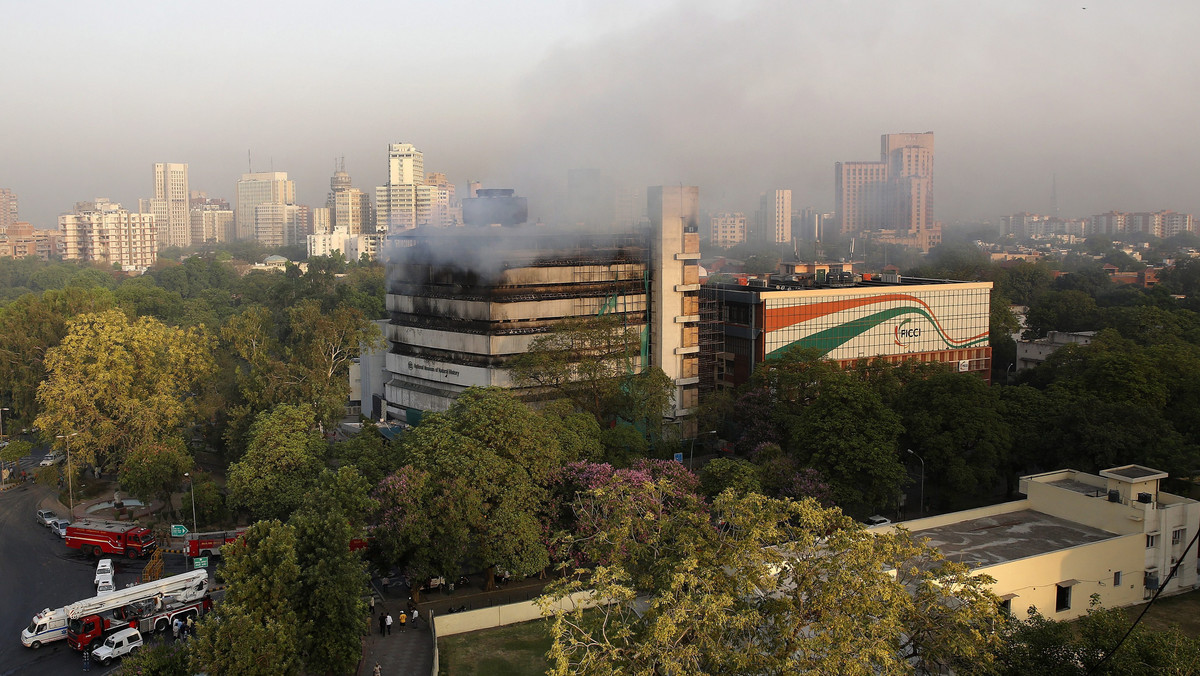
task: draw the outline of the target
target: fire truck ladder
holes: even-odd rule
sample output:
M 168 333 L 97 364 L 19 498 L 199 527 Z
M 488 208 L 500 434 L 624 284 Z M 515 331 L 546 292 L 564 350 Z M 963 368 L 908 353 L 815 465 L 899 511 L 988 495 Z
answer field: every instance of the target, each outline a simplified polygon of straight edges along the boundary
M 208 586 L 208 575 L 206 570 L 196 570 L 187 573 L 145 583 L 103 595 L 79 601 L 64 608 L 69 618 L 76 619 L 89 615 L 101 613 L 135 603 L 150 600 L 157 596 L 171 596 L 181 601 L 194 601 L 204 596 Z

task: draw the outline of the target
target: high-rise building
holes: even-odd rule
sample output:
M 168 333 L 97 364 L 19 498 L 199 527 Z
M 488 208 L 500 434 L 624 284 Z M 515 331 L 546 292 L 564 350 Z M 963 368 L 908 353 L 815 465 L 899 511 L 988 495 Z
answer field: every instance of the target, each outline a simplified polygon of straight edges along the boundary
M 712 214 L 710 218 L 710 243 L 714 246 L 724 248 L 732 247 L 745 242 L 747 235 L 747 219 L 743 213 L 736 213 L 724 212 Z
M 315 207 L 310 209 L 310 230 L 311 234 L 326 234 L 332 232 L 333 228 L 332 223 L 332 210 L 328 207 Z
M 273 203 L 290 205 L 295 203 L 295 182 L 288 179 L 286 172 L 256 172 L 242 175 L 236 186 L 235 226 L 237 239 L 249 239 L 256 236 L 255 210 L 260 204 Z
M 759 208 L 756 212 L 753 239 L 763 243 L 789 243 L 791 239 L 791 206 L 792 194 L 791 190 L 778 189 L 761 194 Z
M 651 364 L 660 368 L 675 384 L 674 417 L 686 415 L 698 406 L 699 388 L 699 257 L 699 187 L 678 185 L 649 187 L 647 191 L 647 210 L 651 225 L 649 263 L 652 271 L 650 286 L 650 305 L 651 343 L 656 349 L 651 352 Z
M 449 182 L 445 174 L 440 172 L 429 172 L 426 176 L 426 185 L 431 186 L 431 225 L 438 227 L 456 227 L 463 225 L 461 204 L 456 198 L 456 189 L 453 183 Z
M 75 213 L 60 215 L 59 226 L 62 236 L 62 253 L 64 260 L 79 260 L 109 265 L 118 265 L 125 271 L 144 270 L 154 264 L 159 249 L 154 215 L 149 213 L 130 213 L 120 205 L 102 197 L 90 202 L 76 203 Z
M 156 226 L 160 234 L 160 246 L 186 247 L 192 245 L 192 228 L 190 216 L 188 173 L 188 165 L 184 163 L 155 163 L 154 168 L 154 197 L 151 201 L 150 208 L 155 217 Z
M 276 247 L 288 245 L 306 244 L 310 229 L 310 214 L 307 206 L 275 202 L 261 203 L 255 207 L 255 239 L 261 244 L 267 247 Z
M 353 187 L 350 176 L 344 169 L 344 161 L 338 160 L 338 167 L 330 181 L 330 191 L 325 205 L 329 214 L 328 228 L 323 230 L 316 229 L 320 226 L 314 221 L 312 233 L 328 232 L 337 228 L 344 228 L 351 234 L 371 233 L 375 231 L 375 220 L 370 196 L 361 190 Z
M 192 207 L 190 211 L 191 237 L 193 244 L 226 242 L 232 240 L 234 221 L 234 212 L 217 204 L 200 204 Z
M 845 235 L 881 230 L 887 231 L 882 239 L 912 244 L 926 250 L 940 242 L 940 225 L 933 219 L 933 171 L 934 137 L 932 132 L 919 133 L 886 134 L 881 136 L 881 156 L 879 162 L 840 162 L 835 165 L 835 199 L 840 232 Z
M 18 221 L 18 202 L 17 197 L 10 189 L 0 188 L 0 233 L 6 232 L 8 228 Z
M 387 184 L 376 188 L 376 226 L 379 231 L 390 232 L 414 228 L 431 222 L 434 188 L 426 185 L 423 157 L 423 153 L 407 142 L 389 144 Z

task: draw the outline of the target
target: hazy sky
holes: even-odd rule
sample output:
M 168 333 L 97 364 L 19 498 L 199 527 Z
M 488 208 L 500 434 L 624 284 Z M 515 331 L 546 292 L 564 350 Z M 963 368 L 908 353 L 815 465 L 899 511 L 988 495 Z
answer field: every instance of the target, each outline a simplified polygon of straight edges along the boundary
M 255 170 L 288 171 L 304 204 L 323 205 L 335 157 L 343 156 L 356 186 L 369 190 L 383 180 L 388 142 L 409 141 L 425 152 L 426 170 L 444 171 L 459 186 L 473 178 L 529 196 L 531 217 L 550 217 L 570 167 L 600 167 L 628 185 L 699 184 L 704 208 L 751 211 L 763 189 L 792 188 L 794 205 L 833 209 L 833 162 L 878 159 L 880 133 L 935 131 L 935 212 L 939 220 L 990 219 L 1019 210 L 1048 211 L 1054 174 L 1063 216 L 1163 208 L 1200 213 L 1200 59 L 1194 54 L 1200 2 L 1109 0 L 884 1 L 510 0 L 503 2 L 39 2 L 6 1 L 0 14 L 0 184 L 18 193 L 22 218 L 46 228 L 75 202 L 105 195 L 135 209 L 137 198 L 152 196 L 153 162 L 189 162 L 192 188 L 230 199 L 251 149 Z

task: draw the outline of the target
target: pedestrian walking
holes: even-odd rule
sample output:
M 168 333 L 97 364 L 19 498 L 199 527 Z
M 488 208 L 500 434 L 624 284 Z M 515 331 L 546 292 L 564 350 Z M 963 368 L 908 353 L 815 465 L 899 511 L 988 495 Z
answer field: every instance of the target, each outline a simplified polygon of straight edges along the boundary
M 419 616 L 419 610 L 415 608 L 412 611 L 412 624 L 414 628 L 417 628 L 417 623 Z
M 369 597 L 369 614 L 374 615 L 375 601 L 373 594 Z
M 180 633 L 182 625 L 182 622 L 179 617 L 176 617 L 172 623 L 172 627 L 173 639 L 178 640 L 180 637 Z
M 195 630 L 195 619 L 193 615 L 188 615 L 186 622 L 187 632 L 189 636 L 194 636 Z
M 373 669 L 372 676 L 382 676 L 381 665 L 377 662 Z
M 408 618 L 406 612 L 401 611 L 399 618 L 400 628 L 402 632 L 406 627 Z
M 83 671 L 89 672 L 91 668 L 90 658 L 91 660 L 91 651 L 85 648 L 83 651 Z
M 385 628 L 386 620 L 385 613 L 381 612 L 378 619 L 379 625 L 379 631 L 381 636 L 385 634 Z
M 392 616 L 389 613 L 386 617 L 386 625 L 387 635 L 390 635 L 393 622 Z

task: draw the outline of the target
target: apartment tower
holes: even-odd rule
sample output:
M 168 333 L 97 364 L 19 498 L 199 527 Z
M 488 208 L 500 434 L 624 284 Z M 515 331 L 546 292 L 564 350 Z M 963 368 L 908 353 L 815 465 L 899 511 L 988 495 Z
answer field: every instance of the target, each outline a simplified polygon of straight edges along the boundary
M 295 182 L 288 179 L 286 172 L 258 172 L 243 174 L 236 184 L 235 224 L 237 239 L 251 239 L 256 237 L 256 209 L 259 205 L 268 204 L 293 205 L 295 201 Z
M 189 247 L 192 243 L 192 227 L 190 213 L 190 196 L 188 180 L 188 163 L 155 163 L 154 168 L 154 197 L 150 203 L 150 209 L 154 216 L 161 246 Z

